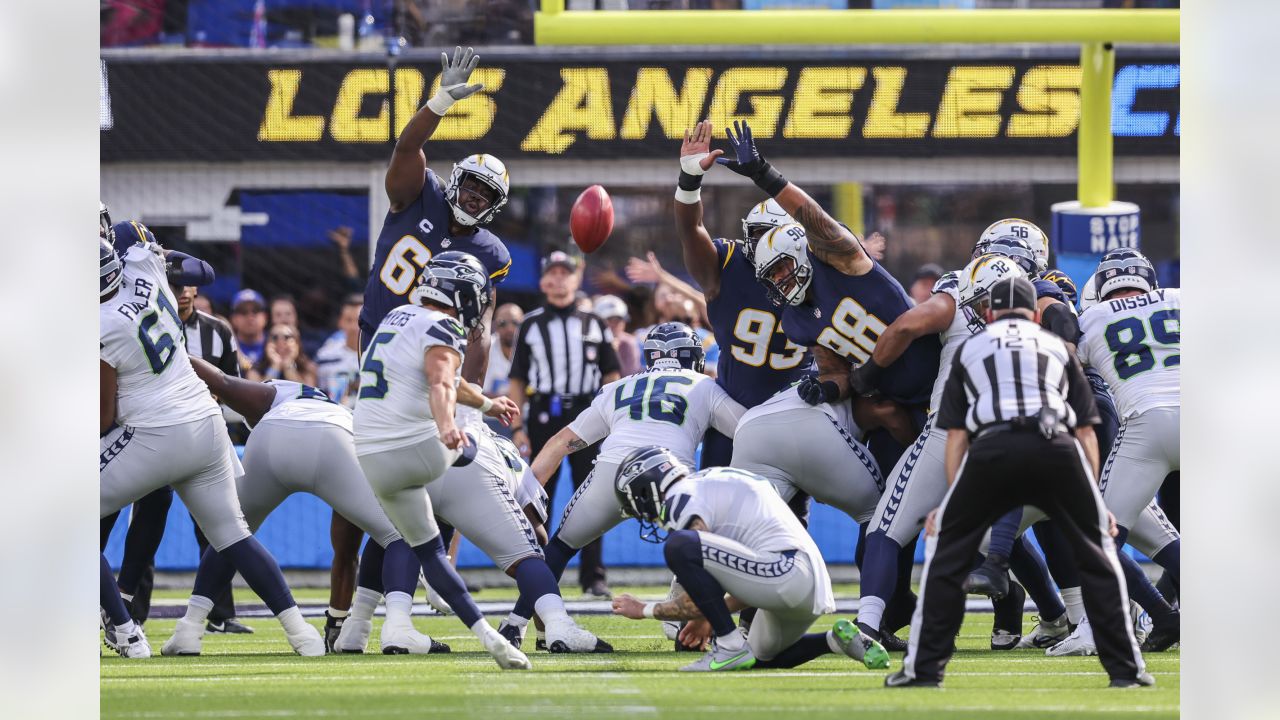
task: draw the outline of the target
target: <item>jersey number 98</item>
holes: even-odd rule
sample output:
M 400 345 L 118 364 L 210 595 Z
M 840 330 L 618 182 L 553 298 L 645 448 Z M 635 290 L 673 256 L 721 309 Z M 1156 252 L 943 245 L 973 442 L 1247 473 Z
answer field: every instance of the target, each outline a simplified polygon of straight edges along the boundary
M 414 235 L 405 235 L 392 246 L 379 272 L 379 278 L 390 291 L 397 295 L 405 295 L 413 285 L 422 269 L 432 257 L 432 252 Z
M 871 314 L 860 304 L 851 298 L 846 297 L 838 305 L 832 315 L 829 326 L 820 333 L 817 339 L 819 344 L 835 352 L 842 357 L 862 363 L 869 359 L 881 334 L 885 331 L 887 325 L 875 315 Z

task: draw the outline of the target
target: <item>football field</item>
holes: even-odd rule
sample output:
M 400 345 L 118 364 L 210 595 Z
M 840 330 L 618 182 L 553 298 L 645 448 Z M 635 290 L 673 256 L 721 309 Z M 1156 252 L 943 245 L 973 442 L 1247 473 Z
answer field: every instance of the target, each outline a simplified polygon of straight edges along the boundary
M 964 717 L 969 718 L 1167 718 L 1179 715 L 1179 651 L 1147 656 L 1148 667 L 1157 680 L 1157 687 L 1110 691 L 1097 658 L 1047 658 L 1040 649 L 996 653 L 988 650 L 991 614 L 970 614 L 958 639 L 959 652 L 950 665 L 944 689 L 883 689 L 884 671 L 869 671 L 846 657 L 830 655 L 795 669 L 706 674 L 679 673 L 677 668 L 699 657 L 692 653 L 674 654 L 657 621 L 638 622 L 603 615 L 578 617 L 582 625 L 613 643 L 618 652 L 610 655 L 552 655 L 532 650 L 532 636 L 524 643 L 533 665 L 532 672 L 502 672 L 454 617 L 415 617 L 416 627 L 451 645 L 453 653 L 439 656 L 384 656 L 380 654 L 303 658 L 292 655 L 278 623 L 270 619 L 246 619 L 257 631 L 252 635 L 206 635 L 202 657 L 167 658 L 157 655 L 175 621 L 152 619 L 145 626 L 157 656 L 145 661 L 126 661 L 104 651 L 101 663 L 101 709 L 103 718 L 280 718 L 303 717 L 376 718 L 440 717 L 491 720 L 509 717 L 687 717 L 760 718 L 882 716 L 896 718 Z M 828 628 L 835 615 L 816 623 L 815 630 Z M 370 645 L 376 654 L 379 618 Z M 893 654 L 891 670 L 900 666 L 901 655 Z M 640 594 L 658 596 L 654 589 L 644 588 Z M 485 591 L 486 600 L 503 591 Z M 1025 628 L 1034 626 L 1028 613 Z

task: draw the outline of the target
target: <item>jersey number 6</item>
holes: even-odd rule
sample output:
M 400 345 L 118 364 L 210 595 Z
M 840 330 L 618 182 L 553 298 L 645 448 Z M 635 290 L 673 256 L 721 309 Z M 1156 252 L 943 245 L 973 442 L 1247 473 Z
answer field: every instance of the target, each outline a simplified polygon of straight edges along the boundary
M 432 257 L 432 252 L 414 235 L 405 235 L 392 246 L 379 272 L 380 279 L 389 290 L 397 295 L 405 295 L 413 285 L 422 269 Z

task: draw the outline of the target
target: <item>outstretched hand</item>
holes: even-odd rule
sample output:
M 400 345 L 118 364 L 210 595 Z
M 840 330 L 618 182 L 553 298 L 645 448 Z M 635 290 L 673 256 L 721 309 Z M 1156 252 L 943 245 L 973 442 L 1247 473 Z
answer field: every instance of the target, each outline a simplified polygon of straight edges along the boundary
M 716 162 L 743 176 L 753 177 L 765 167 L 767 163 L 755 145 L 751 129 L 746 121 L 735 121 L 735 128 L 725 128 L 728 141 L 734 153 L 734 158 L 718 158 Z
M 708 170 L 717 162 L 717 158 L 724 154 L 723 150 L 711 150 L 710 145 L 712 133 L 712 123 L 708 120 L 699 121 L 692 129 L 686 130 L 680 152 L 682 166 L 689 161 L 697 162 L 702 171 Z
M 460 46 L 455 48 L 455 52 L 451 60 L 446 52 L 441 54 L 442 70 L 440 81 L 440 89 L 445 92 L 455 101 L 463 99 L 483 89 L 483 84 L 466 85 L 468 79 L 480 61 L 473 48 L 469 47 L 464 51 Z
M 653 252 L 647 252 L 647 260 L 635 257 L 630 258 L 625 269 L 626 276 L 630 282 L 654 284 L 661 282 L 663 269 Z

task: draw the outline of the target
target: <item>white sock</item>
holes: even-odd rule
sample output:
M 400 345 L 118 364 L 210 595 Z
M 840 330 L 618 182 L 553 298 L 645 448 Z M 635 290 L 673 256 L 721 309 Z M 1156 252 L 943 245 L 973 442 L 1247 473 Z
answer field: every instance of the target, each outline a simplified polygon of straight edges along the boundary
M 513 612 L 508 615 L 506 619 L 507 624 L 513 626 L 524 629 L 529 624 L 529 618 L 525 618 L 518 615 Z
M 469 628 L 482 642 L 482 646 L 487 649 L 493 646 L 493 642 L 500 641 L 505 642 L 505 639 L 482 617 Z
M 1085 616 L 1084 606 L 1080 587 L 1062 588 L 1061 593 L 1068 617 L 1069 622 L 1074 625 L 1079 625 Z
M 214 605 L 213 601 L 209 598 L 197 595 L 192 595 L 189 599 L 184 619 L 202 626 L 207 622 L 207 619 Z
M 564 623 L 572 624 L 572 621 L 567 614 L 562 597 L 553 593 L 547 593 L 535 601 L 535 611 L 547 626 Z
M 716 642 L 718 647 L 731 651 L 737 651 L 742 649 L 746 643 L 746 639 L 737 628 L 724 635 L 716 637 Z
M 295 605 L 287 609 L 276 615 L 287 635 L 298 635 L 306 632 L 309 626 L 306 622 L 301 613 L 299 608 Z
M 353 606 L 350 612 L 351 617 L 361 620 L 367 621 L 371 620 L 381 597 L 380 593 L 370 589 L 362 587 L 357 587 Z
M 118 637 L 124 638 L 126 640 L 136 632 L 137 626 L 135 622 L 131 619 L 124 624 L 115 626 L 115 630 Z
M 341 619 L 346 617 L 350 614 L 350 610 L 339 610 L 331 606 L 327 608 L 327 614 L 331 617 L 337 619 Z
M 410 619 L 412 608 L 412 596 L 402 591 L 394 591 L 386 594 L 385 598 L 387 623 L 411 623 Z
M 877 632 L 879 631 L 886 604 L 883 598 L 872 596 L 865 596 L 860 599 L 859 611 L 856 618 L 858 622 L 864 624 Z

